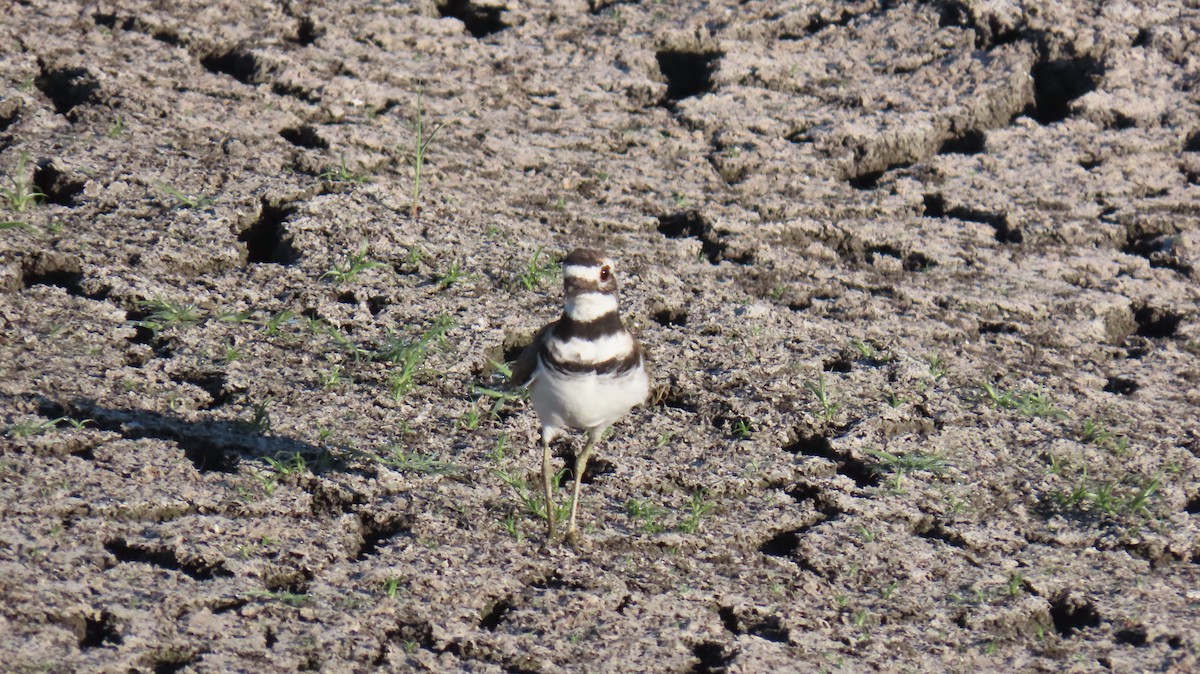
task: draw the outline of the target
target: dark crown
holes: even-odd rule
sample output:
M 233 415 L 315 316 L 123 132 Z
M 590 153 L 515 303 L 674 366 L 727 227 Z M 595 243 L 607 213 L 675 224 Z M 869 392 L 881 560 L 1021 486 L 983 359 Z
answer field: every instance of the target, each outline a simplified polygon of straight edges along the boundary
M 593 266 L 599 267 L 605 261 L 606 256 L 602 251 L 591 249 L 575 249 L 563 259 L 562 264 L 567 265 Z

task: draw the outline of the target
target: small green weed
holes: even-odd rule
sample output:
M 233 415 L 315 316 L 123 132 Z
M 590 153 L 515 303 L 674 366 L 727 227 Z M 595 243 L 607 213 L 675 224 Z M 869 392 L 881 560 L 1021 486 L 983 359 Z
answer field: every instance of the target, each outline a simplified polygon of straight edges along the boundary
M 1085 513 L 1126 516 L 1141 516 L 1150 514 L 1149 504 L 1161 487 L 1161 478 L 1157 477 L 1151 479 L 1143 484 L 1128 484 L 1122 481 L 1097 481 L 1090 478 L 1086 467 L 1069 489 L 1051 493 L 1050 498 L 1053 503 L 1063 510 Z
M 494 463 L 499 463 L 504 460 L 508 447 L 509 437 L 507 433 L 501 433 L 497 438 L 494 448 L 487 453 L 487 458 Z
M 474 406 L 458 418 L 458 425 L 461 430 L 473 431 L 479 428 L 481 417 L 479 410 Z
M 1016 402 L 1014 394 L 1010 391 L 1005 391 L 991 381 L 986 380 L 980 383 L 980 387 L 988 403 L 992 406 L 998 409 L 1011 409 L 1016 407 Z
M 365 247 L 356 253 L 348 255 L 344 260 L 334 263 L 330 270 L 321 275 L 320 280 L 328 280 L 334 283 L 343 283 L 351 281 L 361 273 L 368 270 L 386 266 L 380 262 L 370 260 L 367 255 L 367 250 Z
M 194 305 L 155 298 L 137 302 L 143 311 L 149 312 L 147 316 L 140 320 L 129 321 L 132 326 L 145 328 L 156 334 L 167 328 L 175 328 L 191 326 L 199 323 L 200 317 Z
M 1015 410 L 1028 415 L 1059 418 L 1068 416 L 1065 412 L 1053 406 L 1053 402 L 1049 395 L 1042 392 L 1029 393 L 1025 394 L 1003 389 L 993 382 L 985 380 L 979 384 L 983 399 L 994 408 L 998 409 Z
M 501 526 L 508 534 L 512 538 L 518 543 L 522 541 L 524 537 L 519 525 L 520 523 L 515 513 L 508 513 L 500 522 Z
M 65 424 L 77 430 L 84 428 L 85 424 L 94 423 L 90 418 L 80 421 L 70 417 L 63 416 L 50 420 L 28 419 L 12 425 L 6 431 L 6 435 L 13 438 L 20 438 L 31 437 L 43 434 Z
M 276 474 L 279 478 L 283 478 L 304 473 L 308 471 L 307 463 L 304 457 L 301 453 L 297 452 L 288 457 L 281 459 L 277 457 L 264 457 L 263 461 L 274 470 Z
M 186 193 L 164 183 L 158 183 L 158 189 L 174 199 L 174 207 L 188 209 L 201 209 L 206 208 L 215 202 L 215 197 L 210 197 L 195 193 Z
M 350 355 L 357 362 L 371 358 L 373 356 L 373 352 L 357 343 L 335 326 L 327 323 L 323 328 L 323 334 L 331 339 L 338 349 Z
M 29 207 L 36 204 L 47 196 L 40 192 L 34 185 L 32 173 L 28 169 L 28 163 L 29 157 L 27 153 L 22 152 L 19 156 L 14 172 L 9 178 L 10 187 L 0 191 L 0 197 L 6 202 L 9 209 L 16 212 L 23 212 Z
M 232 343 L 225 345 L 223 352 L 220 355 L 220 359 L 227 364 L 241 360 L 245 357 L 242 351 L 236 348 L 235 344 Z
M 284 590 L 275 591 L 261 590 L 253 590 L 244 594 L 251 597 L 275 600 L 279 601 L 294 607 L 299 607 L 307 604 L 311 601 L 311 597 L 307 594 L 289 592 Z
M 373 354 L 375 359 L 397 366 L 388 376 L 388 386 L 394 399 L 398 400 L 402 398 L 415 387 L 417 377 L 422 371 L 422 367 L 430 349 L 435 343 L 444 340 L 445 335 L 453 326 L 453 322 L 448 315 L 443 315 L 428 329 L 417 338 L 406 340 L 391 335 L 380 349 Z
M 462 268 L 460 263 L 456 261 L 450 264 L 444 271 L 436 275 L 434 280 L 439 289 L 446 289 L 462 281 L 473 277 L 473 275 L 466 273 Z
M 266 335 L 271 336 L 281 335 L 283 326 L 293 324 L 297 322 L 297 315 L 294 311 L 288 310 L 283 310 L 268 318 L 265 322 L 260 322 Z
M 828 422 L 833 420 L 841 409 L 842 404 L 833 402 L 829 392 L 823 372 L 816 382 L 805 382 L 804 386 L 808 390 L 816 397 L 818 403 L 821 407 L 821 415 L 822 419 Z
M 660 520 L 667 514 L 667 510 L 644 499 L 630 498 L 625 505 L 625 511 L 628 517 L 635 522 L 642 531 L 653 534 L 661 533 L 667 529 Z
M 937 379 L 943 377 L 947 371 L 947 367 L 945 362 L 937 352 L 928 355 L 926 359 L 930 375 Z
M 407 452 L 401 447 L 394 444 L 386 448 L 388 455 L 377 455 L 372 457 L 381 464 L 398 471 L 426 475 L 452 475 L 460 472 L 461 468 L 456 465 L 438 460 L 428 455 Z
M 215 319 L 220 322 L 233 323 L 239 323 L 252 322 L 252 317 L 251 313 L 243 311 L 234 311 L 224 310 L 215 315 Z
M 519 283 L 529 291 L 541 286 L 544 281 L 557 275 L 561 267 L 547 256 L 543 257 L 543 248 L 539 247 L 527 264 L 525 268 L 519 276 Z
M 496 468 L 495 473 L 500 479 L 513 490 L 521 506 L 526 514 L 543 520 L 547 517 L 546 505 L 543 496 L 539 493 L 534 493 L 524 478 L 520 474 L 503 469 Z M 563 521 L 569 516 L 570 508 L 569 500 L 554 504 L 555 520 L 559 522 Z M 564 467 L 554 475 L 551 482 L 552 498 L 557 495 L 558 487 L 568 470 Z
M 319 174 L 317 178 L 324 182 L 332 184 L 352 184 L 356 185 L 366 183 L 370 181 L 369 176 L 351 171 L 347 166 L 344 156 L 339 158 L 339 164 Z
M 1010 597 L 1016 597 L 1020 594 L 1024 587 L 1024 577 L 1018 572 L 1015 571 L 1010 573 L 1005 586 L 1005 594 Z
M 1062 474 L 1067 467 L 1067 462 L 1059 456 L 1048 452 L 1044 457 L 1048 464 L 1047 469 L 1047 473 L 1057 475 Z
M 878 352 L 872 344 L 859 340 L 851 340 L 851 346 L 858 354 L 860 359 L 865 360 L 874 360 L 878 356 Z
M 865 452 L 876 459 L 879 463 L 872 469 L 878 474 L 891 474 L 886 484 L 892 491 L 899 492 L 903 490 L 904 478 L 911 473 L 920 472 L 926 472 L 940 476 L 945 473 L 947 465 L 944 459 L 939 455 L 916 451 L 901 455 L 897 455 L 881 450 L 869 450 Z
M 345 372 L 342 364 L 333 364 L 330 368 L 319 375 L 319 382 L 323 390 L 333 390 L 341 388 L 346 382 Z
M 412 246 L 407 249 L 407 255 L 403 262 L 404 266 L 415 269 L 429 256 L 419 246 Z
M 890 473 L 928 472 L 938 475 L 944 474 L 948 465 L 941 455 L 915 451 L 901 455 L 892 454 L 882 450 L 868 450 L 866 453 L 875 458 L 879 463 L 875 469 Z
M 1128 450 L 1130 442 L 1129 438 L 1124 436 L 1118 436 L 1112 441 L 1110 449 L 1116 456 L 1124 456 Z
M 1150 514 L 1148 506 L 1150 501 L 1157 493 L 1161 486 L 1161 478 L 1155 477 L 1147 483 L 1138 488 L 1124 500 L 1122 504 L 1126 512 L 1137 515 L 1146 514 Z
M 861 609 L 856 611 L 852 618 L 852 621 L 855 626 L 860 629 L 865 629 L 867 623 L 870 617 L 870 612 L 866 609 Z
M 1118 456 L 1122 456 L 1127 452 L 1129 445 L 1128 437 L 1112 433 L 1100 422 L 1091 417 L 1083 421 L 1079 432 L 1080 440 L 1109 450 Z
M 304 456 L 298 452 L 286 458 L 272 457 L 264 457 L 263 462 L 271 469 L 271 473 L 256 473 L 254 476 L 261 486 L 266 497 L 272 496 L 279 482 L 289 476 L 301 474 L 309 470 Z
M 120 137 L 123 133 L 125 129 L 125 125 L 123 117 L 117 116 L 113 122 L 106 130 L 105 134 L 108 138 L 115 139 Z
M 419 219 L 421 211 L 422 177 L 426 154 L 430 144 L 436 134 L 444 125 L 438 122 L 426 136 L 425 127 L 423 97 L 418 93 L 416 116 L 413 127 L 414 135 L 414 144 L 412 158 L 414 172 L 413 187 L 411 197 L 411 216 L 414 220 Z
M 249 424 L 257 433 L 262 434 L 269 433 L 272 428 L 272 422 L 270 414 L 269 407 L 274 400 L 272 396 L 268 396 L 260 401 L 251 403 L 251 417 Z
M 478 396 L 477 400 L 489 399 L 493 401 L 487 412 L 488 416 L 493 419 L 500 419 L 501 413 L 507 404 L 528 398 L 528 390 L 509 391 L 489 388 L 484 386 L 474 385 L 471 390 L 472 395 Z M 510 377 L 511 373 L 505 376 Z
M 512 378 L 512 372 L 511 368 L 507 363 L 499 362 L 495 360 L 489 359 L 489 364 L 495 372 L 501 375 L 505 381 L 510 381 Z
M 753 431 L 751 422 L 748 419 L 740 418 L 734 421 L 731 430 L 733 437 L 739 440 L 745 440 L 750 438 Z
M 703 491 L 697 491 L 692 494 L 689 500 L 688 505 L 689 512 L 680 525 L 679 529 L 684 533 L 691 534 L 695 534 L 699 529 L 702 521 L 715 508 L 715 504 L 707 500 L 707 494 Z
M 1055 407 L 1050 396 L 1042 392 L 1034 392 L 1017 396 L 1017 411 L 1032 416 L 1036 416 L 1056 418 L 1062 418 L 1067 416 L 1066 412 Z
M 1080 440 L 1084 442 L 1099 445 L 1104 445 L 1112 439 L 1113 435 L 1099 422 L 1093 418 L 1089 417 L 1082 422 L 1080 430 Z

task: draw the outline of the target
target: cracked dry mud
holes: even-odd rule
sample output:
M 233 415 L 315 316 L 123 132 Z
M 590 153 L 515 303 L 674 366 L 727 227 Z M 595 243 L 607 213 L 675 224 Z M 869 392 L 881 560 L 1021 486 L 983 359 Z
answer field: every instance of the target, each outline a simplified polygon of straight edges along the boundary
M 0 652 L 6 671 L 733 671 L 1196 671 L 1200 642 L 1200 285 L 1200 11 L 1169 2 L 504 1 L 164 3 L 21 0 L 0 18 L 0 422 Z M 626 417 L 601 446 L 583 489 L 584 547 L 544 546 L 542 523 L 521 498 L 539 474 L 534 415 L 521 400 L 497 396 L 498 370 L 560 306 L 559 278 L 536 268 L 578 245 L 602 246 L 619 258 L 624 314 L 648 347 L 658 384 L 653 404 Z M 413 216 L 417 112 L 429 137 Z

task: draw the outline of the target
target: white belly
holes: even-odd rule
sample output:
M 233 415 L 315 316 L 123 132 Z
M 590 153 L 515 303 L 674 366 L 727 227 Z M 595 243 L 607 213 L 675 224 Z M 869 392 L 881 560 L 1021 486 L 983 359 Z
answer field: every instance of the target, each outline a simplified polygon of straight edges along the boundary
M 617 376 L 588 374 L 570 376 L 543 368 L 531 388 L 531 401 L 543 425 L 558 428 L 588 429 L 606 427 L 628 412 L 633 407 L 646 401 L 649 391 L 649 379 L 644 368 L 637 368 Z

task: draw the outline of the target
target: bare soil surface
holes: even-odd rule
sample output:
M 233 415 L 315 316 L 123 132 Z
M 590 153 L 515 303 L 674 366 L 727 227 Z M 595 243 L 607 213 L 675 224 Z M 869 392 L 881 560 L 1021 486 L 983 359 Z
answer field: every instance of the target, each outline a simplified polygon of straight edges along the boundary
M 434 0 L 411 2 L 82 2 L 21 0 L 0 15 L 0 670 L 23 672 L 414 671 L 532 672 L 1197 671 L 1200 644 L 1200 11 L 1168 2 L 893 2 Z M 649 349 L 656 383 L 653 403 L 616 424 L 585 475 L 582 545 L 547 544 L 537 502 L 536 417 L 521 398 L 501 388 L 503 366 L 561 306 L 557 258 L 587 244 L 618 258 L 624 316 Z M 565 466 L 581 444 L 557 446 Z

